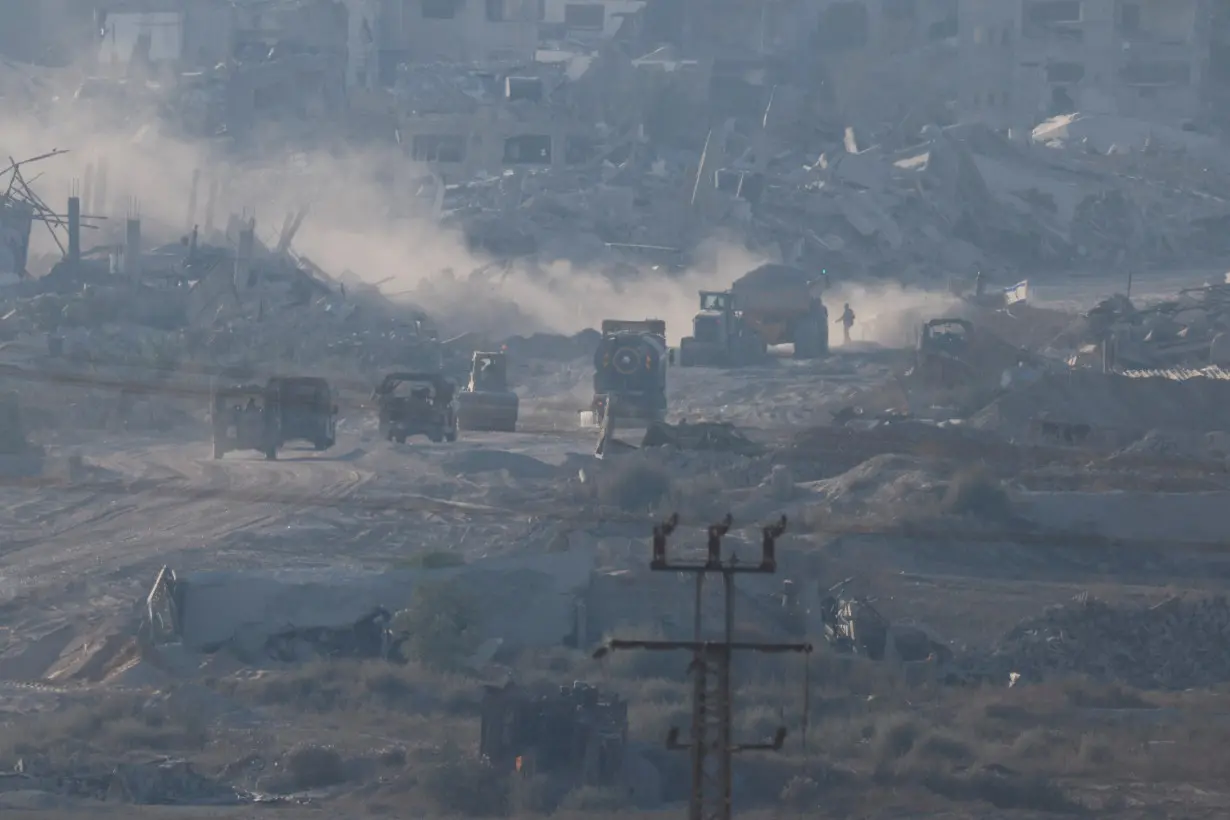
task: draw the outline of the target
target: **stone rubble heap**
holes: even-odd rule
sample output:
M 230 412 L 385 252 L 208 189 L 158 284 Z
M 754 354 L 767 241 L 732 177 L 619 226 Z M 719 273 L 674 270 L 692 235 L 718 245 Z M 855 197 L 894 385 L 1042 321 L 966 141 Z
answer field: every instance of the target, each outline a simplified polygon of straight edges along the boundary
M 1230 656 L 1224 651 L 1230 631 L 1230 604 L 1224 596 L 1201 599 L 1172 598 L 1151 608 L 1111 604 L 1083 595 L 1069 604 L 1052 607 L 1012 629 L 996 644 L 987 660 L 998 672 L 996 679 L 1004 680 L 1014 671 L 1026 682 L 1073 674 L 1144 689 L 1176 690 L 1213 686 L 1230 681 Z

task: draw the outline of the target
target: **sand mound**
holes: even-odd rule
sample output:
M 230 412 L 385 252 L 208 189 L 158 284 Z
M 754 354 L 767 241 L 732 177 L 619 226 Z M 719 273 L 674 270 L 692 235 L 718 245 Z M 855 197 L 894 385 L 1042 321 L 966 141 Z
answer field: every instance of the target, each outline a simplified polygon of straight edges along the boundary
M 836 513 L 859 514 L 891 507 L 916 506 L 937 502 L 947 489 L 949 470 L 925 459 L 903 455 L 885 454 L 875 456 L 837 477 L 812 483 L 810 486 L 820 493 L 820 502 Z
M 1085 371 L 1044 377 L 1000 397 L 974 416 L 970 423 L 982 429 L 1023 430 L 1034 419 L 1045 414 L 1053 421 L 1071 424 L 1086 424 L 1099 429 L 1143 433 L 1151 430 L 1161 432 L 1210 432 L 1226 426 L 1221 420 L 1225 407 L 1230 405 L 1230 381 L 1203 379 L 1178 381 L 1162 378 L 1135 378 Z
M 499 450 L 476 450 L 463 451 L 448 457 L 442 461 L 441 466 L 447 472 L 463 475 L 472 475 L 505 471 L 513 478 L 521 480 L 547 480 L 557 477 L 560 472 L 558 468 L 527 455 Z

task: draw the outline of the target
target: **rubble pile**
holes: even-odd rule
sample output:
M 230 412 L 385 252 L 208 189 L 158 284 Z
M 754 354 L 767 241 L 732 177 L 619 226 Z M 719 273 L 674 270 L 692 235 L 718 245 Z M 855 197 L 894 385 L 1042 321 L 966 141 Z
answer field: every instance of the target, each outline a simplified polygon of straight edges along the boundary
M 1105 343 L 1110 345 L 1110 360 L 1116 368 L 1126 370 L 1145 370 L 1190 367 L 1216 366 L 1230 363 L 1230 283 L 1215 283 L 1180 291 L 1178 298 L 1140 307 L 1121 293 L 1104 300 L 1086 314 L 1080 341 L 1091 347 Z
M 1148 608 L 1114 605 L 1083 595 L 1069 604 L 1049 608 L 1040 615 L 1022 622 L 1000 640 L 986 660 L 997 670 L 996 676 L 1005 679 L 1012 671 L 1031 681 L 1073 673 L 1144 689 L 1181 689 L 1213 686 L 1230 681 L 1230 659 L 1224 651 L 1225 636 L 1230 629 L 1230 605 L 1223 596 L 1194 600 L 1174 598 Z
M 1214 432 L 1223 427 L 1222 410 L 1230 399 L 1230 382 L 1216 379 L 1193 379 L 1182 381 L 1163 378 L 1130 378 L 1122 375 L 1073 370 L 1069 373 L 1044 375 L 1001 396 L 973 416 L 971 423 L 979 429 L 1015 433 L 1024 431 L 1041 419 L 1064 425 L 1083 425 L 1128 439 L 1124 445 L 1152 430 L 1163 433 Z
M 114 270 L 114 262 L 87 253 L 78 261 L 65 259 L 44 276 L 22 280 L 0 291 L 0 339 L 15 342 L 6 359 L 20 367 L 23 355 L 47 372 L 87 365 L 94 371 L 88 382 L 123 384 L 130 394 L 171 392 L 164 383 L 173 373 L 198 375 L 204 390 L 211 375 L 251 367 L 257 350 L 263 365 L 328 367 L 342 362 L 350 373 L 357 364 L 365 374 L 392 366 L 439 368 L 441 355 L 437 331 L 428 316 L 410 307 L 392 304 L 374 287 L 334 280 L 306 260 L 253 241 L 251 258 L 244 260 L 232 246 L 198 244 L 194 238 L 190 242 L 158 248 L 144 255 L 136 277 Z
M 141 805 L 231 805 L 253 802 L 254 798 L 197 772 L 189 761 L 166 759 L 141 762 L 124 762 L 110 768 L 78 766 L 71 773 L 62 771 L 43 758 L 22 758 L 12 772 L 0 773 L 0 793 L 19 791 L 38 791 L 83 798 Z
M 791 265 L 824 267 L 845 276 L 855 274 L 889 275 L 907 281 L 934 282 L 982 268 L 1015 267 L 1025 263 L 1059 266 L 1122 262 L 1128 252 L 1136 263 L 1215 256 L 1226 249 L 1227 239 L 1207 226 L 1230 219 L 1230 200 L 1176 183 L 1174 164 L 1187 168 L 1183 156 L 1159 167 L 1123 155 L 1091 153 L 1086 145 L 1051 139 L 1046 143 L 1019 145 L 982 126 L 927 127 L 920 142 L 900 151 L 876 146 L 854 151 L 840 145 L 810 150 L 795 145 L 773 144 L 770 158 L 756 158 L 765 140 L 728 125 L 709 134 L 697 172 L 697 153 L 638 143 L 628 146 L 620 133 L 596 150 L 600 160 L 561 167 L 519 168 L 494 175 L 485 173 L 450 186 L 441 213 L 443 223 L 463 229 L 474 247 L 545 262 L 560 258 L 611 270 L 644 262 L 625 252 L 628 247 L 656 247 L 665 252 L 684 252 L 719 226 L 743 234 L 749 245 L 778 256 Z M 692 207 L 679 209 L 681 197 Z

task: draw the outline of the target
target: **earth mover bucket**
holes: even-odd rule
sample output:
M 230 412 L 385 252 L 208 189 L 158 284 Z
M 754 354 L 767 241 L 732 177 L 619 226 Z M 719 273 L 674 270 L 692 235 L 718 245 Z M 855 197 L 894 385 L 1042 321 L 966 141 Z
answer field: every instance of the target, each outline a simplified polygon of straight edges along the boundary
M 519 411 L 519 397 L 508 388 L 506 354 L 502 352 L 474 352 L 469 381 L 466 388 L 458 394 L 458 424 L 461 429 L 472 431 L 515 432 Z

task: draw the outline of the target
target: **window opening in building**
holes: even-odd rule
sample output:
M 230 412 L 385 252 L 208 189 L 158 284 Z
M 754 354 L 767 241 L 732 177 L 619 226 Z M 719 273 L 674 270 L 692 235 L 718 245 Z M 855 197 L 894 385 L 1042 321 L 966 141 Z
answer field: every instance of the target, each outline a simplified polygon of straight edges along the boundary
M 461 135 L 420 134 L 413 137 L 411 143 L 411 159 L 420 162 L 450 162 L 454 163 L 464 161 L 466 153 L 466 138 Z
M 552 152 L 551 139 L 549 135 L 541 135 L 531 134 L 512 137 L 505 139 L 503 163 L 508 164 L 524 164 L 547 165 L 552 162 Z
M 816 36 L 816 45 L 833 50 L 851 50 L 865 47 L 869 40 L 870 23 L 866 6 L 860 2 L 834 2 L 825 9 L 819 20 Z
M 1052 62 L 1047 65 L 1046 71 L 1047 81 L 1051 83 L 1079 83 L 1084 79 L 1086 70 L 1084 64 L 1071 62 Z
M 570 3 L 565 5 L 564 12 L 564 23 L 567 28 L 580 29 L 593 29 L 600 30 L 604 28 L 606 8 L 602 3 Z
M 421 0 L 421 16 L 425 19 L 434 19 L 445 20 L 454 19 L 457 15 L 457 10 L 458 0 Z

